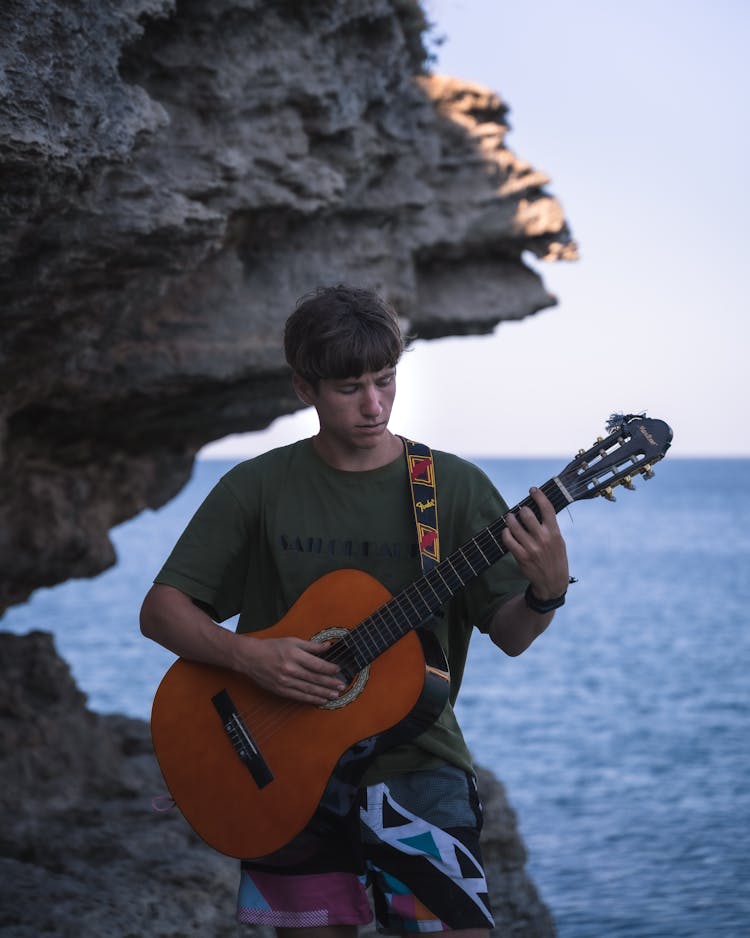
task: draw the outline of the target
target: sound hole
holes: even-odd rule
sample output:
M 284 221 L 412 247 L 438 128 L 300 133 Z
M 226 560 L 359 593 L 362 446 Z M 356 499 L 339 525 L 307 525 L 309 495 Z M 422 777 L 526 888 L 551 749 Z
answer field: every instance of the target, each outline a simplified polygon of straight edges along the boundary
M 341 709 L 349 704 L 359 696 L 364 688 L 369 677 L 370 667 L 368 665 L 355 674 L 347 687 L 339 697 L 320 706 L 320 709 L 333 710 Z M 341 627 L 329 627 L 314 635 L 311 640 L 319 642 L 331 641 L 335 643 L 348 635 L 348 630 Z M 327 659 L 336 661 L 336 643 L 328 651 Z M 343 665 L 346 671 L 346 661 Z

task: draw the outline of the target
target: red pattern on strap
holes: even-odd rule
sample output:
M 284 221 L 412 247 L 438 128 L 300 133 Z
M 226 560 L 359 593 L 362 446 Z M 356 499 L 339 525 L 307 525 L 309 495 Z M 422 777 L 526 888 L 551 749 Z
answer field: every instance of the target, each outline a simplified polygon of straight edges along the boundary
M 425 532 L 422 537 L 420 543 L 420 550 L 429 550 L 433 545 L 437 537 L 437 532 L 432 530 Z
M 411 471 L 411 478 L 414 480 L 424 476 L 428 476 L 432 460 L 429 458 L 425 458 L 413 463 Z
M 440 552 L 438 526 L 436 488 L 434 464 L 431 451 L 426 445 L 402 437 L 404 444 L 410 481 L 410 491 L 417 533 L 417 540 L 423 572 L 425 573 L 440 561 Z

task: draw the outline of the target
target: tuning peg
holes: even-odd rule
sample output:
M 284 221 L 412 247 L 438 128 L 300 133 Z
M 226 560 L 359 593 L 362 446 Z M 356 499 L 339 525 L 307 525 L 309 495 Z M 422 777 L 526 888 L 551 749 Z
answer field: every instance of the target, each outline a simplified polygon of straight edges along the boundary
M 613 493 L 612 487 L 611 486 L 604 489 L 601 494 L 606 499 L 612 502 L 616 502 L 616 498 Z

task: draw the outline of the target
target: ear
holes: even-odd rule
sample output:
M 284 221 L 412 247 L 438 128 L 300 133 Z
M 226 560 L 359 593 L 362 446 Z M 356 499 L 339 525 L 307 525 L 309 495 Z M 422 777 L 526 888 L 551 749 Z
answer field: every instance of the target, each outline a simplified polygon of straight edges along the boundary
M 299 375 L 295 371 L 292 376 L 292 383 L 295 393 L 302 402 L 308 405 L 314 405 L 315 393 L 314 389 L 311 384 Z

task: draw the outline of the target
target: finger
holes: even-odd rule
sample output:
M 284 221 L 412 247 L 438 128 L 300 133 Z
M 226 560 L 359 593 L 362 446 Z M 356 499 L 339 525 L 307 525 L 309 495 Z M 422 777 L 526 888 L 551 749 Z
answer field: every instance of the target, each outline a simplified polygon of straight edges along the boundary
M 543 521 L 531 507 L 524 505 L 519 509 L 518 518 L 524 531 L 530 534 L 534 534 L 541 528 Z
M 530 487 L 530 495 L 538 508 L 541 516 L 541 523 L 548 525 L 557 525 L 557 514 L 552 503 L 547 497 L 542 490 L 536 487 Z
M 306 702 L 325 702 L 338 697 L 345 686 L 341 680 L 301 670 L 288 669 L 285 671 L 277 674 L 275 678 L 276 692 L 288 697 Z
M 282 686 L 276 691 L 282 696 L 298 702 L 312 705 L 321 706 L 333 700 L 337 699 L 340 695 L 338 691 L 332 690 L 320 689 L 316 687 L 304 686 L 292 686 L 284 687 Z
M 278 675 L 279 683 L 286 689 L 292 689 L 307 692 L 318 692 L 326 694 L 335 694 L 342 690 L 345 686 L 338 669 L 331 674 L 319 672 L 301 665 L 295 665 L 288 668 Z
M 300 660 L 304 667 L 317 674 L 334 675 L 339 672 L 340 666 L 334 662 L 326 660 L 320 657 L 323 653 L 327 651 L 333 643 L 329 642 L 322 643 L 310 641 L 311 642 L 300 642 L 299 647 L 305 657 Z
M 520 539 L 524 530 L 519 520 L 510 512 L 505 518 L 505 528 L 502 533 L 502 539 L 506 549 L 515 554 L 516 550 L 521 547 Z
M 515 513 L 509 513 L 506 517 L 506 529 L 509 533 L 515 545 L 528 549 L 532 544 L 534 539 L 531 532 L 538 532 L 540 526 L 539 522 L 531 509 L 524 506 Z
M 308 641 L 302 640 L 298 640 L 298 647 L 302 649 L 306 652 L 315 656 L 319 656 L 329 650 L 334 643 L 331 641 L 316 641 L 312 640 Z
M 302 680 L 327 689 L 341 690 L 347 685 L 341 671 L 341 662 L 330 660 L 323 660 L 314 653 L 310 655 L 306 649 L 300 649 L 300 657 L 293 662 L 300 669 L 294 674 Z M 317 644 L 312 650 L 317 652 Z

